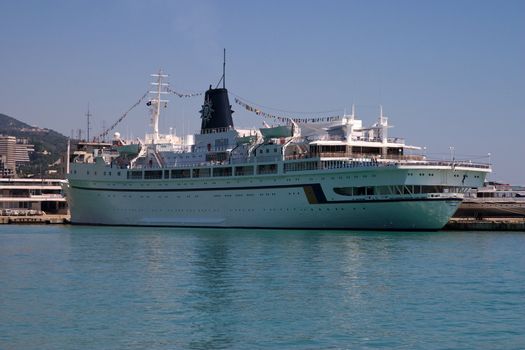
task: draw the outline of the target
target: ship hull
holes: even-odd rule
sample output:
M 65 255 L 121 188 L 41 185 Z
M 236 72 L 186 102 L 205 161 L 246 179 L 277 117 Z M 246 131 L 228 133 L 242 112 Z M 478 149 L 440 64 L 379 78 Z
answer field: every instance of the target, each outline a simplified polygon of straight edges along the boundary
M 417 189 L 421 184 L 454 186 L 458 178 L 453 171 L 442 169 L 433 169 L 434 176 L 415 177 L 409 175 L 415 170 L 385 167 L 385 168 L 342 169 L 313 172 L 309 174 L 198 179 L 171 179 L 154 181 L 117 179 L 86 179 L 78 176 L 70 178 L 67 193 L 71 214 L 71 222 L 75 224 L 205 227 L 303 228 L 344 229 L 434 230 L 441 229 L 458 208 L 462 197 L 456 193 L 437 193 L 358 196 L 339 195 L 335 189 L 353 186 L 389 185 L 399 188 L 396 184 L 414 184 Z M 476 182 L 483 181 L 483 177 L 471 176 L 468 181 Z
M 461 201 L 457 199 L 416 199 L 377 201 L 357 201 L 353 203 L 335 203 L 311 204 L 306 200 L 294 200 L 284 191 L 271 191 L 276 194 L 254 193 L 254 198 L 235 196 L 235 201 L 214 198 L 212 193 L 206 195 L 200 194 L 198 201 L 193 192 L 181 193 L 177 195 L 166 193 L 161 195 L 145 192 L 144 196 L 157 197 L 153 201 L 147 203 L 126 199 L 127 194 L 123 192 L 104 193 L 71 188 L 71 222 L 76 224 L 124 225 L 141 226 L 269 228 L 326 229 L 440 230 L 455 212 Z M 264 200 L 267 195 L 273 197 L 271 202 Z M 258 199 L 262 194 L 263 200 Z

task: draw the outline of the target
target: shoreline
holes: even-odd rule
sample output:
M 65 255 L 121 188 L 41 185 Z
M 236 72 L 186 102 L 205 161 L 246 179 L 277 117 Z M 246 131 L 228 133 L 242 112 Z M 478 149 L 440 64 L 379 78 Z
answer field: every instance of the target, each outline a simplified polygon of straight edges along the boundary
M 442 230 L 476 231 L 525 231 L 525 218 L 485 218 L 481 219 L 471 218 L 451 218 Z
M 43 215 L 17 216 L 0 216 L 0 224 L 70 224 L 70 216 L 66 214 L 45 214 Z
M 525 231 L 525 218 L 486 218 L 482 219 L 470 218 L 451 218 L 442 230 L 445 231 Z M 0 224 L 24 224 L 47 225 L 51 224 L 55 225 L 70 224 L 70 215 L 64 214 L 57 214 L 55 215 L 47 214 L 45 215 L 23 216 L 0 216 Z

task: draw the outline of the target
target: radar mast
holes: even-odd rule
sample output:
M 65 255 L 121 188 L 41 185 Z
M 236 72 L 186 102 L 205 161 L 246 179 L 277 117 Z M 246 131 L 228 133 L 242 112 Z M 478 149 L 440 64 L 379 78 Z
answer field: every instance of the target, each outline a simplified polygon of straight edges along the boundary
M 153 143 L 157 142 L 159 138 L 159 125 L 160 109 L 162 104 L 165 108 L 170 100 L 165 100 L 161 99 L 161 95 L 168 94 L 167 89 L 168 83 L 162 81 L 169 76 L 163 73 L 161 68 L 159 71 L 157 74 L 152 74 L 149 76 L 156 78 L 156 81 L 149 83 L 153 86 L 156 87 L 156 91 L 150 91 L 148 92 L 154 96 L 148 101 L 147 105 L 151 107 L 151 124 L 153 131 Z

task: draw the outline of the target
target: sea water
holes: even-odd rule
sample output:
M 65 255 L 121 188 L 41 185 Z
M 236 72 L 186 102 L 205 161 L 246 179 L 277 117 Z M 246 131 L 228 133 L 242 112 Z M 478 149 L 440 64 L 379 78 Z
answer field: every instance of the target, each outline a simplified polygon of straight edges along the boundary
M 358 348 L 443 349 L 525 349 L 525 234 L 505 232 L 385 232 L 151 228 L 60 226 L 26 226 L 4 225 L 0 227 L 0 349 L 353 349 Z

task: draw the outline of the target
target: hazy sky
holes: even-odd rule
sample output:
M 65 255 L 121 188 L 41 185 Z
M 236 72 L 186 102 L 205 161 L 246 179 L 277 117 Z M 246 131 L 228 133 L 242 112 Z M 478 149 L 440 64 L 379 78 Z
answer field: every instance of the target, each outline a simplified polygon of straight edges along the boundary
M 0 0 L 0 111 L 30 124 L 54 129 L 70 136 L 73 130 L 84 129 L 87 104 L 91 104 L 93 126 L 92 135 L 100 132 L 104 123 L 109 126 L 148 89 L 149 75 L 161 68 L 169 74 L 172 89 L 184 91 L 202 91 L 220 79 L 222 67 L 222 48 L 227 48 L 227 86 L 231 92 L 264 106 L 291 111 L 309 111 L 344 110 L 356 102 L 358 115 L 367 125 L 375 121 L 380 103 L 394 127 L 389 135 L 406 138 L 408 144 L 426 146 L 431 157 L 448 157 L 452 145 L 458 157 L 475 159 L 490 154 L 495 169 L 490 179 L 525 185 L 525 1 L 235 1 L 16 1 Z M 159 123 L 165 132 L 172 126 L 179 132 L 195 132 L 199 127 L 201 98 L 181 99 L 170 95 L 171 103 Z M 117 128 L 125 136 L 142 137 L 150 124 L 147 109 L 143 103 Z M 242 110 L 232 99 L 236 127 L 262 126 L 262 119 Z

